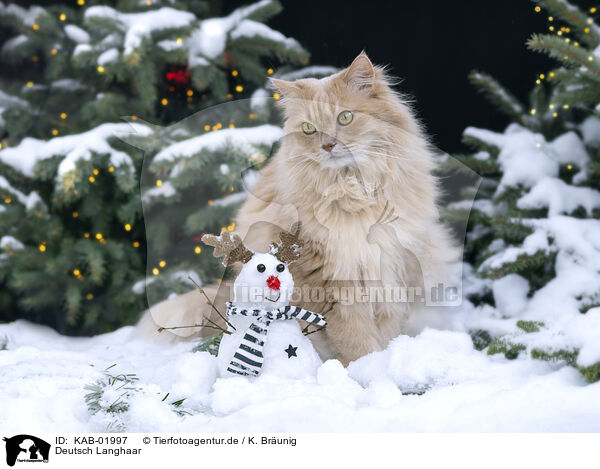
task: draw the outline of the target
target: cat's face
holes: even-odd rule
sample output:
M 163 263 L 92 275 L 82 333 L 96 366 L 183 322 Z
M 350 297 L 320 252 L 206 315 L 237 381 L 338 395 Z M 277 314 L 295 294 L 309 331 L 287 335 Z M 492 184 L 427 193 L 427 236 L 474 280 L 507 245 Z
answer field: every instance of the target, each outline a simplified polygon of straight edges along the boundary
M 274 79 L 273 83 L 283 94 L 282 104 L 286 119 L 284 130 L 287 142 L 295 149 L 291 157 L 300 160 L 310 160 L 321 167 L 330 169 L 369 164 L 379 164 L 388 152 L 384 152 L 384 146 L 390 142 L 388 137 L 394 116 L 386 115 L 388 111 L 386 100 L 392 92 L 382 76 L 382 72 L 374 67 L 366 55 L 360 54 L 350 67 L 335 75 L 321 79 L 303 79 L 292 82 L 286 82 Z

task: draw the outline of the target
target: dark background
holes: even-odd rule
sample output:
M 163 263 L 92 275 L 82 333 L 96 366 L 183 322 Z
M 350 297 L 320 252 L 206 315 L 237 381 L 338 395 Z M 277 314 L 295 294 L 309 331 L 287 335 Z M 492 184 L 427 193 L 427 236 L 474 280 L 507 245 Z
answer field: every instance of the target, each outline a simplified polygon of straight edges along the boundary
M 312 53 L 312 64 L 346 66 L 364 48 L 374 63 L 389 65 L 393 74 L 403 79 L 398 89 L 415 97 L 417 111 L 437 145 L 446 152 L 462 151 L 461 134 L 465 127 L 471 125 L 500 130 L 508 124 L 508 120 L 478 94 L 467 78 L 469 71 L 476 69 L 489 73 L 524 101 L 539 75 L 551 69 L 555 64 L 544 56 L 527 50 L 525 42 L 532 33 L 548 32 L 548 12 L 534 12 L 535 4 L 528 0 L 438 0 L 420 1 L 282 0 L 284 11 L 267 23 L 286 35 L 297 39 Z M 223 1 L 225 12 L 248 1 Z M 588 8 L 599 3 L 583 0 L 570 0 L 581 7 Z

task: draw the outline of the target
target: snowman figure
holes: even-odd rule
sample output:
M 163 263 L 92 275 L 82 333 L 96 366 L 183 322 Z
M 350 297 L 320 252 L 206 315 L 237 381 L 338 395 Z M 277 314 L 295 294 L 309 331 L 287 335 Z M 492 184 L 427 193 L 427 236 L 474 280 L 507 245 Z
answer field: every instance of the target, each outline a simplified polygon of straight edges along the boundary
M 272 244 L 269 253 L 256 253 L 244 246 L 239 236 L 224 230 L 220 236 L 204 235 L 201 240 L 206 244 L 215 247 L 214 257 L 223 257 L 223 265 L 228 266 L 240 261 L 243 265 L 234 283 L 234 300 L 227 304 L 228 334 L 223 334 L 218 353 L 218 369 L 221 377 L 242 376 L 257 376 L 261 374 L 273 374 L 290 378 L 300 378 L 313 374 L 322 363 L 310 340 L 304 336 L 296 318 L 321 327 L 327 324 L 322 315 L 289 305 L 294 289 L 294 282 L 288 266 L 299 258 L 303 242 L 297 237 L 301 226 L 297 222 L 290 232 L 281 232 L 279 244 Z

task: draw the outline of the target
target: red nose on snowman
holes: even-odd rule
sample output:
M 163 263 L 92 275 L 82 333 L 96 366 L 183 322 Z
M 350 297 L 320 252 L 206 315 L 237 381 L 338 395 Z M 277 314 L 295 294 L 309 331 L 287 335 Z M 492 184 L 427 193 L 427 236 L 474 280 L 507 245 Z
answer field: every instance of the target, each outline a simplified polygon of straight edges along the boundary
M 270 276 L 269 276 L 266 282 L 268 287 L 273 290 L 279 290 L 280 288 L 280 280 L 276 277 L 272 275 Z

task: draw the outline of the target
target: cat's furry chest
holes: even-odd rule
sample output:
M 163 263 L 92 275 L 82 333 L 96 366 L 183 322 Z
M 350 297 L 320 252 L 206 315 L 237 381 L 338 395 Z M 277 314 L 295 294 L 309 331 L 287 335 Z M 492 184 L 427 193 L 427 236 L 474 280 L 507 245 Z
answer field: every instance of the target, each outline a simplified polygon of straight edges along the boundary
M 315 216 L 307 228 L 312 225 L 314 229 L 309 232 L 305 231 L 306 235 L 312 237 L 319 247 L 319 255 L 321 259 L 324 279 L 340 281 L 381 280 L 380 268 L 382 252 L 381 247 L 376 243 L 372 243 L 368 240 L 374 217 L 369 213 L 360 212 L 352 213 L 331 206 L 329 210 L 315 212 Z

